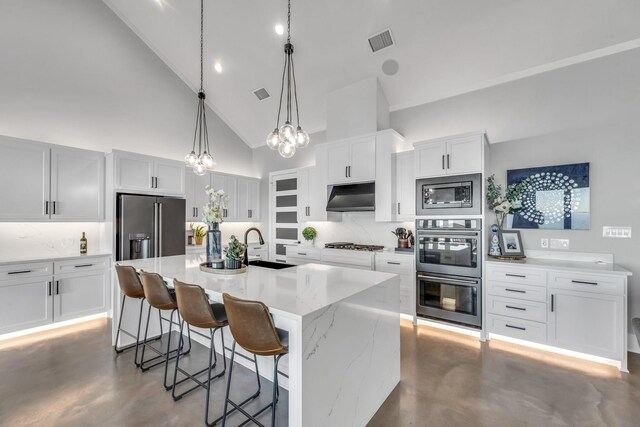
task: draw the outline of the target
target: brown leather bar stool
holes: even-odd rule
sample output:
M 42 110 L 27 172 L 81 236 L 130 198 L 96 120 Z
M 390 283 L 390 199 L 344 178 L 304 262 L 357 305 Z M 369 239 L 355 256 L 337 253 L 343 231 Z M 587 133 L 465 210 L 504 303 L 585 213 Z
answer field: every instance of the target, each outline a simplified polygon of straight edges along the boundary
M 138 350 L 140 342 L 140 333 L 145 296 L 143 287 L 138 274 L 133 266 L 124 266 L 116 264 L 115 268 L 117 275 L 120 288 L 123 294 L 114 349 L 117 354 L 122 353 L 124 350 L 135 347 L 134 362 L 136 366 L 140 366 L 138 359 Z M 139 316 L 137 332 L 135 335 L 121 327 L 125 304 L 127 298 L 136 299 L 140 300 L 139 307 Z M 136 340 L 135 344 L 122 347 L 118 347 L 118 341 L 121 332 L 126 335 Z
M 225 427 L 227 415 L 236 410 L 242 413 L 247 419 L 242 425 L 249 421 L 253 421 L 256 425 L 264 426 L 255 418 L 268 409 L 272 408 L 271 426 L 275 426 L 275 411 L 279 396 L 278 383 L 278 365 L 281 357 L 288 353 L 288 332 L 275 327 L 270 313 L 266 305 L 259 301 L 243 300 L 224 293 L 223 300 L 227 313 L 230 329 L 235 340 L 233 344 L 225 398 L 224 412 L 222 418 L 222 426 Z M 255 356 L 272 356 L 274 360 L 272 402 L 252 415 L 241 408 L 247 400 L 238 404 L 229 399 L 234 357 L 236 353 L 236 344 L 240 345 L 243 349 Z M 228 404 L 234 407 L 231 411 L 227 412 Z
M 205 424 L 211 425 L 208 420 L 209 415 L 210 387 L 212 381 L 223 376 L 226 371 L 226 356 L 224 344 L 224 327 L 228 325 L 227 316 L 223 304 L 210 302 L 203 288 L 197 285 L 184 283 L 174 279 L 174 288 L 176 292 L 177 302 L 183 321 L 181 325 L 181 334 L 185 321 L 188 325 L 209 330 L 210 344 L 208 366 L 192 375 L 179 367 L 180 354 L 176 360 L 172 395 L 176 401 L 188 393 L 200 387 L 206 388 L 205 413 Z M 212 377 L 212 370 L 216 367 L 217 359 L 214 337 L 217 330 L 220 330 L 222 344 L 223 370 Z M 176 396 L 176 385 L 188 379 L 194 381 L 196 385 Z M 203 382 L 195 378 L 206 371 L 208 373 L 207 379 Z M 177 382 L 177 375 L 178 371 L 187 376 L 183 379 Z
M 146 299 L 149 304 L 149 310 L 145 332 L 144 339 L 142 343 L 142 352 L 140 360 L 140 367 L 143 372 L 164 363 L 164 385 L 166 390 L 172 389 L 172 385 L 167 383 L 167 377 L 169 360 L 175 358 L 183 351 L 183 337 L 181 333 L 177 349 L 171 350 L 171 336 L 174 323 L 174 314 L 178 313 L 175 325 L 177 326 L 182 323 L 180 319 L 180 315 L 174 291 L 169 289 L 162 276 L 156 273 L 152 273 L 141 271 L 140 276 Z M 152 307 L 161 311 L 170 311 L 170 316 L 168 320 L 160 315 L 160 325 L 163 320 L 169 322 L 169 330 L 167 336 L 167 344 L 165 353 L 148 344 L 148 333 L 150 312 Z M 143 359 L 146 347 L 155 352 L 158 355 L 148 360 Z M 184 352 L 184 354 L 188 353 L 191 349 L 191 343 L 190 332 L 188 328 L 188 333 L 189 349 Z

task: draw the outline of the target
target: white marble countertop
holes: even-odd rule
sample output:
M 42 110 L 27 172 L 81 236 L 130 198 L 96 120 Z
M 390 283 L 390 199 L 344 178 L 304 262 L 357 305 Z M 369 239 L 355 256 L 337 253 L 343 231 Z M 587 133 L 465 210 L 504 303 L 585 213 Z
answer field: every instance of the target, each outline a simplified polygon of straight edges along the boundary
M 240 298 L 258 300 L 264 302 L 272 312 L 295 318 L 300 318 L 356 294 L 381 284 L 395 277 L 394 274 L 316 264 L 309 264 L 278 270 L 249 266 L 246 274 L 223 276 L 200 271 L 199 264 L 205 261 L 204 254 L 193 253 L 184 255 L 120 262 L 121 264 L 133 266 L 137 269 L 158 273 L 167 279 L 175 278 L 186 283 L 194 283 L 202 286 L 213 299 L 220 301 L 225 292 Z
M 629 276 L 633 275 L 630 271 L 616 264 L 611 263 L 579 261 L 555 259 L 527 258 L 523 260 L 506 260 L 487 258 L 487 264 L 504 264 L 521 265 L 529 268 L 546 269 L 552 268 L 553 269 L 594 273 L 602 273 Z
M 13 257 L 2 257 L 0 260 L 0 265 L 4 265 L 18 263 L 47 262 L 59 261 L 64 260 L 86 258 L 101 257 L 106 256 L 110 256 L 113 254 L 106 252 L 90 252 L 86 255 L 74 254 L 49 254 L 31 255 L 27 256 L 25 255 Z

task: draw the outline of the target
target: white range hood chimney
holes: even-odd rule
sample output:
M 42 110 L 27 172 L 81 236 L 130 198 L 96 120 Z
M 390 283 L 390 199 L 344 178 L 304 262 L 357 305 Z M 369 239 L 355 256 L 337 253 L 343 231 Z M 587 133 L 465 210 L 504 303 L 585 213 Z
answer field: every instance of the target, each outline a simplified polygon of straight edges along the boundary
M 326 133 L 327 141 L 334 141 L 372 133 L 389 128 L 389 105 L 377 77 L 370 77 L 328 94 L 327 99 L 327 128 Z

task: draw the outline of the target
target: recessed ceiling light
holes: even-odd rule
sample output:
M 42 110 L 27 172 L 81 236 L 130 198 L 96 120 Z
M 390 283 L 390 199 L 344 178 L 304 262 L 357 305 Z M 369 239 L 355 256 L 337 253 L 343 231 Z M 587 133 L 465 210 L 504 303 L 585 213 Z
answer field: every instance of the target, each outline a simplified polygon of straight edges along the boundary
M 214 65 L 214 68 L 216 72 L 221 73 L 222 71 L 222 67 L 220 63 L 218 62 L 217 61 Z
M 284 29 L 283 25 L 279 24 L 278 23 L 275 27 L 275 31 L 278 35 L 282 35 L 284 33 Z

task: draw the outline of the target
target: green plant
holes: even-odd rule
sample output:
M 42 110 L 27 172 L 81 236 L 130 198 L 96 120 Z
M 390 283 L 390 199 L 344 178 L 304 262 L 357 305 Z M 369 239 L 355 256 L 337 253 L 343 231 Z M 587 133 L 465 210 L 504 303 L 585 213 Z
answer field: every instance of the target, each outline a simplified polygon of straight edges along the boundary
M 314 240 L 317 236 L 317 231 L 314 227 L 308 226 L 303 229 L 302 234 L 305 240 L 310 241 Z
M 197 237 L 203 237 L 205 236 L 207 231 L 206 226 L 202 225 L 196 226 L 195 228 L 193 223 L 190 223 L 190 229 L 195 233 L 193 234 Z
M 228 246 L 224 251 L 225 257 L 230 260 L 239 260 L 243 259 L 246 248 L 246 245 L 240 242 L 235 236 L 231 234 Z

